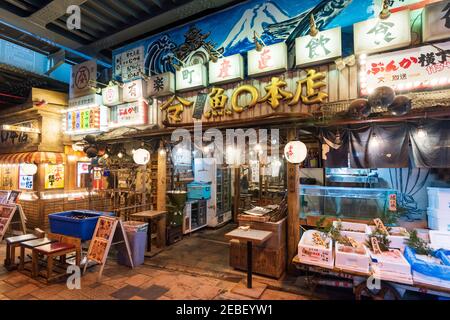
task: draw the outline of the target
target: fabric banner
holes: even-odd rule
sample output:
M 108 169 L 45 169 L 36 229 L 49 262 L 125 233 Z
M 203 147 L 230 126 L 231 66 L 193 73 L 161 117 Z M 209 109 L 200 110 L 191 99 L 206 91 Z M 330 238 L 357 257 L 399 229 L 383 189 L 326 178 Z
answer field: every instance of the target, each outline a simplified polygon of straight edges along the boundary
M 337 168 L 348 167 L 349 142 L 349 138 L 347 129 L 333 128 L 325 128 L 320 130 L 320 139 L 322 146 L 322 158 L 324 167 L 331 168 Z
M 450 168 L 450 121 L 440 120 L 428 120 L 423 124 L 409 124 L 409 138 L 411 142 L 412 155 L 413 161 L 416 167 L 429 168 Z
M 408 127 L 405 123 L 395 124 L 365 125 L 352 127 L 349 134 L 350 144 L 350 167 L 355 168 L 399 168 L 408 167 Z

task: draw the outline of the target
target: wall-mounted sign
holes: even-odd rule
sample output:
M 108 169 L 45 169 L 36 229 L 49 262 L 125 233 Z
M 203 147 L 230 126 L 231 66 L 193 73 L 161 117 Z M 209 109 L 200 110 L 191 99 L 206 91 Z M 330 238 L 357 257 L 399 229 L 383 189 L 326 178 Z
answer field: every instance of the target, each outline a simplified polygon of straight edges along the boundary
M 32 190 L 33 188 L 33 176 L 31 175 L 20 175 L 19 178 L 19 189 Z
M 69 99 L 68 106 L 69 106 L 69 110 L 75 108 L 84 108 L 97 106 L 102 105 L 102 96 L 97 94 L 89 94 L 89 95 L 72 99 Z
M 196 119 L 201 119 L 203 114 L 207 99 L 208 95 L 207 93 L 199 93 L 195 102 L 192 114 L 192 117 Z
M 121 77 L 123 82 L 124 81 L 132 80 L 139 77 L 144 73 L 144 48 L 145 47 L 142 46 L 126 51 L 114 57 L 114 74 Z
M 299 67 L 303 67 L 311 65 L 318 62 L 328 62 L 342 55 L 341 34 L 341 28 L 340 27 L 322 31 L 320 31 L 317 35 L 313 37 L 309 35 L 303 36 L 296 39 L 296 65 Z
M 117 85 L 113 85 L 102 89 L 102 99 L 103 105 L 108 106 L 113 106 L 121 103 L 122 101 L 122 89 Z
M 146 98 L 147 96 L 146 92 L 147 88 L 147 85 L 144 79 L 139 79 L 124 84 L 123 89 L 123 102 L 132 102 L 140 100 L 138 99 Z
M 108 119 L 108 115 L 109 111 L 107 107 L 103 106 L 93 106 L 95 107 L 79 108 L 70 110 L 66 113 L 65 130 L 66 134 L 83 134 L 93 132 L 103 131 L 107 129 Z
M 381 19 L 378 17 L 354 24 L 354 49 L 356 54 L 380 52 L 402 47 L 410 45 L 411 41 L 410 14 L 410 10 L 405 10 L 393 13 L 386 19 Z
M 141 100 L 136 102 L 123 104 L 115 106 L 111 108 L 111 113 L 109 127 L 127 126 L 142 125 L 147 124 L 148 116 L 148 106 L 145 101 Z
M 450 68 L 450 58 L 448 55 L 450 48 L 450 41 L 436 45 L 443 50 L 438 50 L 436 47 L 429 45 L 401 51 L 371 56 L 367 57 L 365 67 L 363 66 L 360 82 L 361 94 L 366 95 L 371 93 L 376 87 L 385 86 L 389 86 L 398 91 L 418 89 L 419 88 L 424 88 L 448 86 L 450 82 L 449 72 Z
M 31 150 L 32 148 L 36 148 L 40 141 L 40 137 L 39 133 L 10 130 L 0 130 L 0 152 L 13 152 L 18 151 L 23 152 Z
M 62 164 L 45 164 L 44 170 L 45 184 L 45 189 L 49 189 L 64 188 L 64 165 Z
M 207 73 L 206 66 L 202 64 L 195 64 L 195 65 L 184 67 L 176 71 L 176 91 L 185 91 L 197 89 L 204 88 L 208 85 L 207 80 Z
M 70 98 L 74 98 L 88 95 L 94 92 L 93 85 L 95 88 L 95 82 L 97 78 L 97 67 L 96 60 L 90 60 L 83 63 L 77 65 L 73 65 L 71 69 L 71 74 L 69 96 Z
M 282 72 L 287 70 L 287 48 L 285 42 L 281 42 L 276 44 L 268 46 L 264 46 L 259 52 L 255 49 L 248 52 L 248 74 L 254 76 L 260 76 L 272 73 Z
M 174 74 L 170 72 L 160 74 L 150 77 L 147 83 L 147 92 L 148 96 L 153 97 L 158 97 L 170 95 L 175 93 L 175 78 Z
M 217 60 L 216 62 L 210 61 L 209 64 L 209 82 L 212 84 L 221 84 L 236 81 L 242 80 L 244 77 L 244 72 L 243 57 L 239 53 L 234 55 L 228 56 Z
M 77 187 L 81 187 L 81 178 L 83 174 L 88 174 L 89 172 L 89 170 L 90 162 L 78 162 L 77 165 Z
M 450 38 L 450 2 L 446 1 L 440 1 L 426 6 L 423 11 L 422 21 L 423 35 L 423 40 L 424 42 Z

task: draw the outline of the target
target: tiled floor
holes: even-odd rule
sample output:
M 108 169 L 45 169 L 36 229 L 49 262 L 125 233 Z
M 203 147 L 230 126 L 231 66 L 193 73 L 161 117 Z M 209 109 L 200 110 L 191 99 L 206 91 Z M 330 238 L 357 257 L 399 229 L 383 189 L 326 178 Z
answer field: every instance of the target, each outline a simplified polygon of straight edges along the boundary
M 200 232 L 194 235 L 186 237 L 181 241 L 169 247 L 157 256 L 146 260 L 145 264 L 132 269 L 125 266 L 118 265 L 112 256 L 108 260 L 101 281 L 97 282 L 97 274 L 99 267 L 90 268 L 86 274 L 81 278 L 81 289 L 69 290 L 65 282 L 48 285 L 42 283 L 16 271 L 8 272 L 0 265 L 0 300 L 9 299 L 50 300 L 68 299 L 85 300 L 93 299 L 98 300 L 123 299 L 129 300 L 156 299 L 187 299 L 191 300 L 208 299 L 247 299 L 249 298 L 231 292 L 232 288 L 245 277 L 245 273 L 236 271 L 229 267 L 228 260 L 229 248 L 227 243 L 222 236 L 227 229 L 219 231 L 212 231 Z M 307 291 L 297 285 L 298 278 L 286 277 L 280 280 L 275 280 L 256 276 L 254 281 L 265 282 L 269 287 L 259 299 L 315 299 L 323 297 L 317 294 L 313 296 Z M 5 255 L 5 246 L 4 241 L 0 246 L 0 260 L 2 263 Z

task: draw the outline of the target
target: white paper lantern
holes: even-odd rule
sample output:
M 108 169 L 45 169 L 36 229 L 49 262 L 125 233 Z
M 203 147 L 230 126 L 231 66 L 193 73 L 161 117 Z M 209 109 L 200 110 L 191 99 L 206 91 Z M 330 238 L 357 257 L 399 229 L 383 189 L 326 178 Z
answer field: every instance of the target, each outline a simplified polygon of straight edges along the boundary
M 285 157 L 288 162 L 298 164 L 305 160 L 305 159 L 307 155 L 307 150 L 306 146 L 303 142 L 299 141 L 292 141 L 288 143 L 287 143 L 284 149 L 284 153 Z
M 37 167 L 35 164 L 23 163 L 20 168 L 21 170 L 21 175 L 35 175 L 37 172 Z
M 150 153 L 148 150 L 140 148 L 140 149 L 135 150 L 133 154 L 133 159 L 136 164 L 142 165 L 146 165 L 150 160 Z

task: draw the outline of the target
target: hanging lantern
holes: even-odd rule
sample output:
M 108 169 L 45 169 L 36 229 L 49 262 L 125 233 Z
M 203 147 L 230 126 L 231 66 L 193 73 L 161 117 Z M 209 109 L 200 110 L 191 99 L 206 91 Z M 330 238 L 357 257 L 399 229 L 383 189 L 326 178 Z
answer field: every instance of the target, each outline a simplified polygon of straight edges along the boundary
M 396 96 L 392 104 L 388 106 L 388 110 L 391 114 L 395 116 L 399 116 L 407 114 L 411 109 L 411 100 L 410 98 L 406 96 L 400 95 L 401 96 Z
M 305 144 L 303 142 L 299 141 L 292 141 L 288 143 L 287 143 L 284 149 L 284 155 L 286 159 L 288 162 L 298 164 L 305 160 L 305 159 L 307 155 L 307 148 Z
M 35 175 L 37 172 L 37 167 L 35 164 L 29 163 L 24 163 L 20 165 L 21 175 Z
M 133 154 L 133 159 L 136 164 L 142 165 L 146 165 L 150 160 L 150 153 L 148 150 L 140 148 L 140 149 L 135 150 Z
M 355 99 L 350 103 L 348 111 L 348 116 L 355 119 L 365 118 L 369 116 L 371 112 L 371 107 L 370 107 L 367 99 Z
M 377 109 L 389 107 L 387 106 L 391 105 L 394 101 L 395 95 L 395 91 L 390 87 L 386 86 L 382 86 L 376 88 L 373 93 L 369 95 L 368 100 L 370 107 Z

